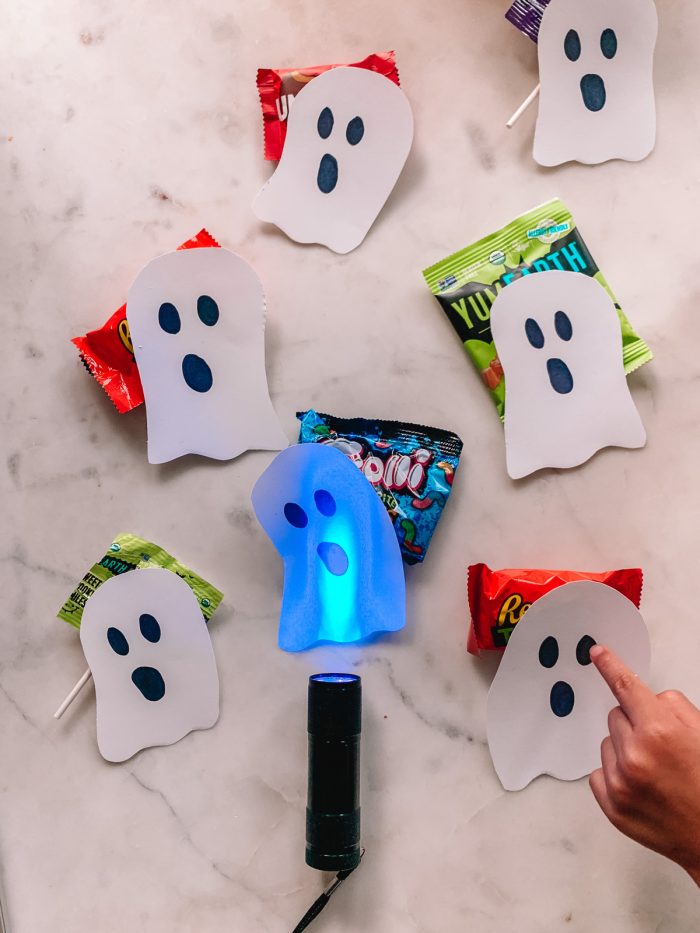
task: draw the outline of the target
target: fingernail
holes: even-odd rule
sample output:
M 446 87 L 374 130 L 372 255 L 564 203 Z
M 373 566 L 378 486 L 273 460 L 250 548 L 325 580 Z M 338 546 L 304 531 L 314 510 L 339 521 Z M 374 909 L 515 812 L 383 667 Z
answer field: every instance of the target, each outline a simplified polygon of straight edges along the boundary
M 597 645 L 592 646 L 590 650 L 589 655 L 594 662 L 598 658 L 605 652 L 606 647 L 599 644 L 595 644 Z

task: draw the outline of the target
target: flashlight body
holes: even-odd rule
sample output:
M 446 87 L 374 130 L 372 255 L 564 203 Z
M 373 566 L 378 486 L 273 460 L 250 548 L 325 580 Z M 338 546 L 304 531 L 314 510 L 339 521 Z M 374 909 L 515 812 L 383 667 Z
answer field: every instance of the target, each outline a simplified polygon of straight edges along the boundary
M 361 679 L 355 675 L 323 674 L 310 677 L 308 711 L 308 795 L 306 819 L 306 863 L 315 869 L 335 872 L 354 869 L 360 862 L 360 814 L 359 781 L 361 723 Z

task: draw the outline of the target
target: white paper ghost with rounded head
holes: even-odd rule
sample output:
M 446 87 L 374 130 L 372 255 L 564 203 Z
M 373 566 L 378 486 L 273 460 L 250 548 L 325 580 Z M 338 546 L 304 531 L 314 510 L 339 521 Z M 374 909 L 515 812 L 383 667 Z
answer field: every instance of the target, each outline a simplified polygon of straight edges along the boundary
M 621 327 L 617 311 L 608 293 L 595 279 L 581 273 L 554 270 L 528 274 L 505 287 L 491 308 L 491 330 L 505 380 L 505 437 L 508 476 L 516 480 L 543 468 L 570 468 L 583 463 L 604 447 L 640 448 L 646 444 L 646 433 L 628 387 L 624 370 Z
M 595 644 L 606 644 L 641 678 L 648 678 L 650 659 L 650 640 L 644 621 L 635 604 L 610 586 L 590 581 L 577 581 L 560 586 L 534 602 L 515 626 L 490 690 L 487 703 L 487 733 L 490 752 L 498 776 L 506 791 L 520 790 L 543 773 L 562 780 L 577 780 L 600 766 L 600 745 L 608 733 L 607 716 L 617 703 L 607 685 L 590 660 L 590 648 Z
M 148 428 L 148 460 L 160 464 L 190 453 L 222 460 L 232 459 L 248 449 L 280 450 L 289 444 L 271 404 L 265 369 L 264 332 L 265 300 L 261 283 L 253 269 L 243 259 L 228 250 L 213 247 L 181 250 L 163 255 L 149 263 L 135 280 L 128 294 L 127 315 L 136 360 L 144 391 Z
M 275 224 L 296 242 L 323 244 L 338 253 L 348 253 L 362 242 L 394 187 L 410 151 L 413 135 L 413 117 L 409 102 L 402 90 L 385 76 L 360 68 L 343 67 L 330 70 L 313 79 L 297 94 L 289 114 L 287 132 L 282 158 L 275 172 L 254 201 L 253 210 L 260 219 Z
M 123 762 L 143 748 L 173 744 L 192 731 L 211 728 L 219 717 L 219 681 L 211 640 L 197 598 L 187 582 L 173 572 L 160 568 L 133 570 L 109 579 L 99 587 L 86 603 L 80 629 L 81 643 L 95 683 L 97 706 L 97 739 L 100 752 L 107 761 Z
M 636 161 L 646 158 L 655 147 L 656 115 L 653 81 L 653 59 L 658 27 L 657 13 L 653 0 L 551 0 L 544 12 L 538 38 L 540 98 L 534 145 L 534 158 L 542 166 L 552 166 L 571 161 L 594 164 L 613 159 Z

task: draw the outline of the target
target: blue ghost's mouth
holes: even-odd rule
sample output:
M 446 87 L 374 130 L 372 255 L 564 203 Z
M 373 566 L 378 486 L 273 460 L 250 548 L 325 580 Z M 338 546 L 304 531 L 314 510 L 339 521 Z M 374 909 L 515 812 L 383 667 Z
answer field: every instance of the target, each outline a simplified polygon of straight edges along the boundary
M 329 542 L 323 541 L 317 547 L 317 554 L 320 559 L 328 571 L 336 576 L 342 576 L 347 572 L 349 564 L 348 556 L 345 550 L 339 545 L 333 542 Z
M 568 394 L 573 390 L 574 382 L 571 372 L 566 364 L 563 360 L 556 358 L 550 358 L 547 362 L 547 369 L 551 386 L 558 394 Z
M 554 684 L 550 693 L 550 707 L 556 717 L 563 718 L 569 715 L 572 711 L 574 707 L 575 697 L 573 689 L 568 683 L 560 681 Z
M 581 80 L 580 86 L 584 104 L 589 111 L 598 112 L 602 110 L 606 103 L 606 91 L 605 84 L 601 76 L 594 74 L 585 74 Z

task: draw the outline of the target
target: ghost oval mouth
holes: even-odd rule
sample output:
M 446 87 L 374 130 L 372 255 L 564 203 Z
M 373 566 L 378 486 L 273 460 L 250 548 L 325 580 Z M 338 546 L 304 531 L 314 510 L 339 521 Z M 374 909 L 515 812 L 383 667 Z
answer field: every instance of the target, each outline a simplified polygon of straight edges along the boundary
M 606 92 L 605 83 L 601 76 L 596 74 L 585 74 L 581 80 L 580 85 L 583 101 L 587 109 L 592 112 L 598 112 L 602 110 L 606 103 Z
M 328 571 L 336 576 L 342 576 L 347 572 L 349 565 L 349 560 L 346 551 L 338 543 L 325 541 L 318 544 L 317 549 L 318 556 Z
M 138 667 L 132 673 L 131 678 L 133 683 L 147 700 L 154 702 L 161 700 L 165 694 L 165 683 L 162 676 L 159 671 L 151 667 Z
M 555 716 L 559 718 L 563 718 L 569 715 L 574 708 L 575 696 L 573 689 L 568 683 L 560 681 L 554 684 L 550 693 L 550 707 Z
M 564 395 L 571 393 L 574 386 L 574 381 L 570 369 L 564 361 L 558 358 L 552 358 L 547 361 L 547 369 L 551 386 L 558 393 Z

